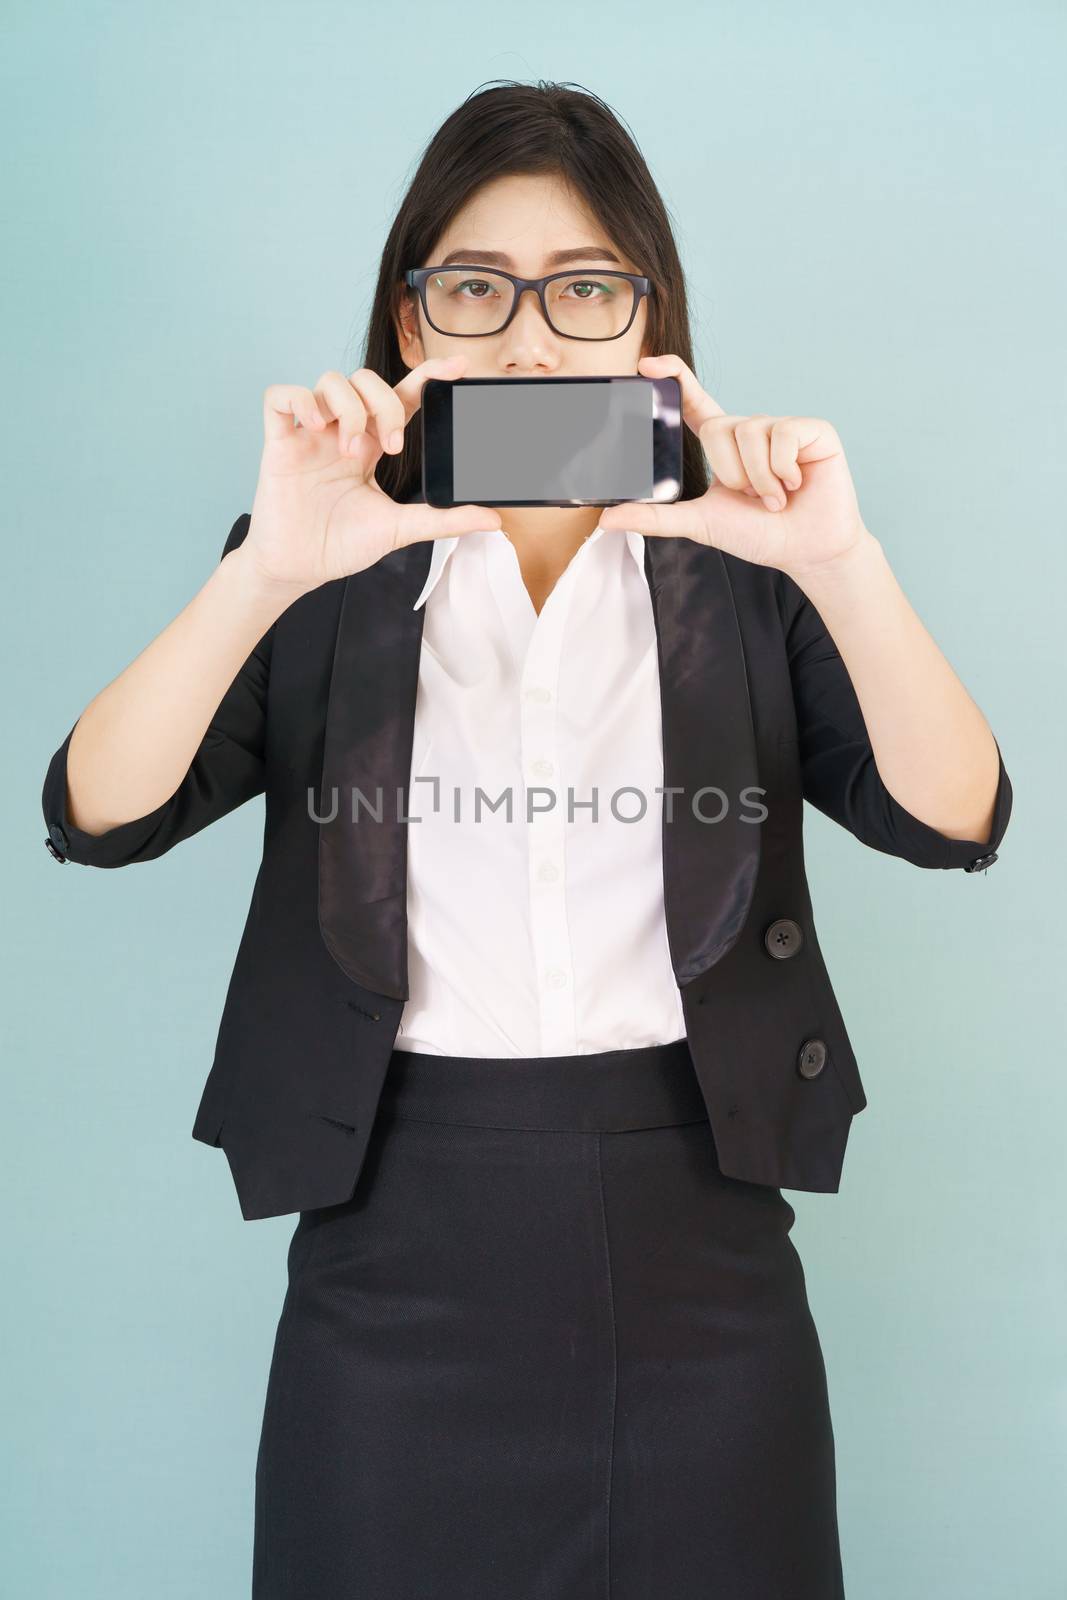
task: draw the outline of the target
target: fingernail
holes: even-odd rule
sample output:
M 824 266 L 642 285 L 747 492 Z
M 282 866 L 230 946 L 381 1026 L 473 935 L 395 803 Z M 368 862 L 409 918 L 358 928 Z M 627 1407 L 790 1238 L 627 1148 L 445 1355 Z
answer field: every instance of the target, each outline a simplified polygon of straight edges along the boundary
M 770 495 L 766 495 L 761 498 L 766 508 L 771 511 L 778 511 L 784 507 L 784 501 L 776 496 Z
M 388 444 L 389 451 L 399 451 L 403 443 L 403 434 L 401 430 L 395 430 L 389 435 Z

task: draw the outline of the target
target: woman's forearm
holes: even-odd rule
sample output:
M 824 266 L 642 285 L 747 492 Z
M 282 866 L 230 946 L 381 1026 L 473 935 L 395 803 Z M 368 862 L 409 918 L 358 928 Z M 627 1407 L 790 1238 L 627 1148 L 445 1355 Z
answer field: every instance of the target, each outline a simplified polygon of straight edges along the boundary
M 862 710 L 881 780 L 902 807 L 947 837 L 987 842 L 991 833 L 999 756 L 990 726 L 904 595 L 879 541 L 870 534 L 842 561 L 795 579 L 818 611 L 847 668 Z
M 300 591 L 266 585 L 254 572 L 242 546 L 225 555 L 197 594 L 163 631 L 84 709 L 70 740 L 67 765 L 68 817 L 74 826 L 94 835 L 148 814 L 174 794 L 188 770 L 215 712 L 254 647 Z

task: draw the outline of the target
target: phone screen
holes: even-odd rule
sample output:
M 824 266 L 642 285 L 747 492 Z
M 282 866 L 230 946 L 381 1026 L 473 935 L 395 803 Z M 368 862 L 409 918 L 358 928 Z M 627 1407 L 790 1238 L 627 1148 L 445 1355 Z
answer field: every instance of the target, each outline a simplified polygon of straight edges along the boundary
M 680 490 L 680 393 L 676 379 L 596 378 L 429 381 L 425 397 L 424 470 L 430 503 L 535 504 L 590 504 L 675 498 Z
M 652 494 L 652 388 L 643 384 L 557 386 L 539 381 L 512 388 L 508 385 L 453 386 L 453 493 L 458 500 L 518 498 L 596 499 L 605 496 L 635 499 Z M 511 389 L 502 405 L 500 389 Z

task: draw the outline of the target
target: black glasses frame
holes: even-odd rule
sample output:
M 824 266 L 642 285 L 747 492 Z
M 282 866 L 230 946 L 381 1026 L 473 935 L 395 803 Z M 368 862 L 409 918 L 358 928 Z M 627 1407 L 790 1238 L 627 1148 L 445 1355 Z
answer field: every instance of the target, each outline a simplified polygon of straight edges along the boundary
M 491 337 L 504 331 L 518 311 L 522 294 L 530 289 L 537 293 L 545 321 L 558 336 L 585 342 L 610 342 L 625 335 L 632 325 L 642 300 L 652 294 L 651 280 L 646 276 L 591 268 L 588 276 L 599 278 L 607 277 L 627 279 L 634 287 L 634 299 L 631 314 L 625 327 L 618 334 L 600 338 L 570 334 L 556 328 L 550 317 L 545 297 L 545 286 L 556 279 L 582 276 L 574 270 L 557 272 L 538 279 L 527 279 L 484 264 L 451 263 L 447 266 L 407 269 L 404 273 L 404 282 L 419 294 L 424 314 L 431 327 L 448 337 Z M 472 271 L 504 277 L 513 283 L 515 291 L 512 307 L 505 321 L 497 328 L 487 333 L 458 334 L 439 328 L 433 321 L 427 304 L 426 281 L 435 272 Z

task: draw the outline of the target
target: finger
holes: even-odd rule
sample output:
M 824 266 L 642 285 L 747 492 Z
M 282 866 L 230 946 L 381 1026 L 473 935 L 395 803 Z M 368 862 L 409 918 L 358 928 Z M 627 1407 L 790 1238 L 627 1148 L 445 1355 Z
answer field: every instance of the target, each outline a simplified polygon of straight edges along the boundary
M 446 358 L 432 358 L 413 369 L 389 391 L 399 406 L 399 414 L 393 413 L 397 423 L 383 439 L 387 449 L 394 453 L 402 450 L 407 423 L 418 413 L 422 403 L 422 392 L 426 382 L 433 377 L 449 380 L 457 379 L 467 367 L 468 358 L 462 354 Z
M 723 408 L 704 390 L 687 364 L 674 354 L 665 354 L 657 356 L 642 357 L 637 364 L 640 375 L 650 377 L 676 377 L 680 384 L 683 420 L 698 436 L 703 425 L 714 417 L 725 415 Z
M 627 503 L 605 509 L 599 526 L 609 529 L 629 529 L 647 536 L 669 538 L 685 538 L 695 543 L 737 554 L 748 560 L 755 543 L 767 549 L 785 548 L 785 525 L 782 519 L 771 517 L 761 504 L 718 485 L 714 485 L 698 499 L 661 504 Z
M 741 458 L 749 480 L 761 497 L 768 510 L 774 511 L 783 509 L 787 502 L 784 487 L 772 470 L 770 460 L 770 436 L 774 419 L 761 415 L 753 415 L 742 420 L 735 429 L 735 436 Z
M 702 502 L 690 500 L 659 504 L 638 502 L 624 503 L 605 508 L 598 525 L 607 530 L 631 530 L 645 535 L 663 537 L 693 537 L 695 521 L 703 514 L 697 508 Z
M 404 411 L 404 426 L 421 408 L 423 387 L 430 378 L 456 380 L 466 368 L 469 358 L 462 353 L 446 358 L 433 358 L 417 366 L 395 385 L 394 392 L 399 399 Z
M 776 419 L 770 433 L 770 467 L 788 491 L 796 491 L 802 486 L 802 478 L 797 461 L 800 447 L 798 433 L 791 419 Z
M 321 376 L 315 389 L 316 398 L 331 420 L 338 421 L 338 449 L 341 454 L 350 455 L 357 451 L 366 432 L 367 410 L 362 399 L 344 375 L 331 369 Z
M 723 413 L 708 420 L 700 430 L 699 439 L 710 467 L 717 481 L 725 487 L 738 491 L 743 491 L 750 486 L 747 472 L 739 451 L 734 429 L 744 418 Z
M 310 389 L 301 386 L 276 384 L 268 386 L 264 393 L 264 418 L 265 440 L 270 441 L 290 436 L 298 423 L 307 428 L 320 430 L 328 424 Z
M 778 419 L 785 438 L 789 438 L 791 451 L 795 445 L 795 460 L 799 465 L 825 460 L 842 453 L 843 446 L 835 427 L 825 419 L 805 416 Z
M 398 546 L 477 531 L 498 531 L 503 525 L 498 513 L 487 507 L 470 504 L 443 509 L 416 502 L 398 504 L 396 542 Z
M 383 448 L 391 453 L 396 453 L 402 447 L 404 426 L 406 421 L 404 408 L 391 385 L 371 368 L 363 367 L 352 374 L 348 380 L 363 402 L 368 418 Z

